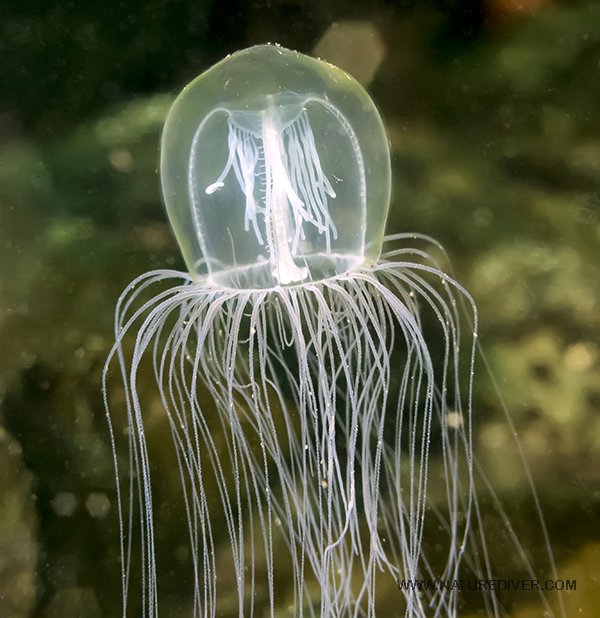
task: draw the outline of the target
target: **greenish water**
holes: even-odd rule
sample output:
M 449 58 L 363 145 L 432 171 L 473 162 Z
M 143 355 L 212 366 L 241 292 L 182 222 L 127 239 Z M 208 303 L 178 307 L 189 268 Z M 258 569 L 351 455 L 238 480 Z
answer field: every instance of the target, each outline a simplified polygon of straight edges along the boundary
M 120 290 L 136 275 L 156 267 L 184 268 L 160 204 L 157 172 L 159 132 L 174 92 L 222 55 L 253 43 L 272 41 L 309 53 L 334 20 L 364 19 L 381 35 L 383 54 L 369 48 L 357 58 L 340 43 L 329 48 L 351 73 L 377 67 L 368 88 L 386 120 L 393 151 L 394 187 L 389 232 L 416 231 L 436 237 L 448 250 L 458 277 L 477 299 L 481 318 L 481 340 L 519 434 L 547 519 L 561 578 L 578 580 L 577 591 L 564 595 L 568 615 L 594 616 L 599 612 L 600 516 L 600 125 L 600 8 L 590 2 L 555 3 L 528 16 L 500 15 L 494 4 L 452 3 L 452 10 L 439 11 L 435 2 L 371 3 L 321 5 L 232 3 L 226 10 L 210 3 L 152 1 L 142 10 L 93 3 L 80 6 L 9 3 L 3 8 L 1 47 L 5 60 L 0 82 L 0 611 L 1 617 L 118 616 L 120 599 L 120 572 L 112 463 L 99 386 L 101 369 L 112 342 L 113 309 Z M 480 363 L 475 399 L 477 453 L 533 555 L 544 548 L 498 398 Z M 166 616 L 189 615 L 188 582 L 180 568 L 185 559 L 185 517 L 170 498 L 175 489 L 167 455 L 157 468 L 159 546 L 165 547 L 160 584 Z M 540 616 L 530 597 L 514 594 L 506 599 L 512 617 Z M 400 601 L 392 584 L 381 590 L 391 609 Z M 161 441 L 164 426 L 158 419 L 149 440 Z

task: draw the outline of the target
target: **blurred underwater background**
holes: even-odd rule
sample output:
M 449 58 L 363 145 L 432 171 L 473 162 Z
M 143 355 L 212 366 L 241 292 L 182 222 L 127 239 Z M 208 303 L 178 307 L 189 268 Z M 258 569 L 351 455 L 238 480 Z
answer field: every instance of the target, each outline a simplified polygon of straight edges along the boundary
M 157 172 L 159 135 L 166 112 L 181 87 L 226 54 L 253 44 L 274 42 L 333 62 L 362 81 L 382 113 L 391 142 L 394 185 L 388 232 L 420 232 L 436 238 L 447 250 L 458 280 L 473 294 L 480 310 L 482 346 L 514 422 L 543 506 L 561 579 L 577 579 L 577 590 L 564 593 L 567 616 L 600 616 L 600 104 L 600 2 L 578 0 L 359 0 L 355 2 L 305 0 L 150 0 L 143 3 L 4 1 L 0 13 L 0 251 L 0 614 L 3 618 L 120 616 L 120 566 L 112 457 L 100 390 L 101 369 L 113 341 L 114 305 L 120 292 L 134 276 L 155 268 L 185 268 L 162 208 Z M 475 448 L 515 527 L 533 553 L 542 542 L 527 483 L 494 386 L 480 361 L 475 386 Z M 167 455 L 156 466 L 158 543 L 162 566 L 160 585 L 164 616 L 189 616 L 188 586 L 180 586 L 186 549 L 185 514 L 170 497 L 179 491 L 167 472 L 174 463 Z M 163 440 L 164 418 L 148 371 L 149 442 Z M 534 598 L 523 592 L 506 597 L 507 614 L 516 618 L 540 617 Z M 402 598 L 392 583 L 381 592 L 395 608 Z M 504 550 L 490 539 L 492 553 Z

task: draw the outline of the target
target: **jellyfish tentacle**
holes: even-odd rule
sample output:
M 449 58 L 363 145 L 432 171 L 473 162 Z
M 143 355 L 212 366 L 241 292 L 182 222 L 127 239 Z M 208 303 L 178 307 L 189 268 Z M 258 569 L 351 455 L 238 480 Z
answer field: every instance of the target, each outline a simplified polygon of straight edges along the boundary
M 164 273 L 141 278 L 122 295 L 115 323 L 116 343 L 110 359 L 119 360 L 126 396 L 130 476 L 119 483 L 118 504 L 121 534 L 124 617 L 130 600 L 130 573 L 133 567 L 132 536 L 141 540 L 142 600 L 140 616 L 158 616 L 158 573 L 148 440 L 139 383 L 145 356 L 151 358 L 176 457 L 189 542 L 194 616 L 217 616 L 226 591 L 218 577 L 224 560 L 220 539 L 227 538 L 238 616 L 275 615 L 282 598 L 287 598 L 296 616 L 376 616 L 382 572 L 395 579 L 458 579 L 462 563 L 484 578 L 492 569 L 475 482 L 475 470 L 487 488 L 521 560 L 531 575 L 535 572 L 472 451 L 472 373 L 476 351 L 477 311 L 471 296 L 443 271 L 431 252 L 418 248 L 393 248 L 388 259 L 366 269 L 299 286 L 246 290 L 216 287 L 209 280 L 193 281 L 187 276 L 147 301 L 148 292 L 176 274 Z M 408 618 L 454 618 L 459 612 L 457 590 L 403 590 Z M 443 561 L 428 554 L 427 534 L 438 525 L 446 533 Z M 503 609 L 493 591 L 483 599 L 489 615 L 500 615 Z M 133 354 L 127 359 L 122 344 L 136 328 Z M 452 411 L 461 421 L 451 428 L 446 419 Z M 438 340 L 436 360 L 430 348 L 430 336 Z M 111 428 L 114 447 L 124 439 Z M 264 601 L 252 593 L 260 586 L 264 592 Z M 459 376 L 464 365 L 469 373 L 465 381 Z M 465 334 L 472 345 L 460 345 Z

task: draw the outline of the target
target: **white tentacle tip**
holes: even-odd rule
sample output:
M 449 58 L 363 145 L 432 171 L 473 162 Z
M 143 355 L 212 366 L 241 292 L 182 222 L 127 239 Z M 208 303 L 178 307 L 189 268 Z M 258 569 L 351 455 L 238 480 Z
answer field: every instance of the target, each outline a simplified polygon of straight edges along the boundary
M 208 186 L 205 190 L 206 194 L 210 194 L 209 195 L 213 193 L 218 189 L 222 188 L 224 186 L 223 182 L 218 181 Z

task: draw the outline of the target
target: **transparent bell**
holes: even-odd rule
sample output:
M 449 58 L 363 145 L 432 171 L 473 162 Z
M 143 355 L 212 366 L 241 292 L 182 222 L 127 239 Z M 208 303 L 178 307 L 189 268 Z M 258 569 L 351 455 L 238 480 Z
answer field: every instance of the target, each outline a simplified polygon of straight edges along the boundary
M 379 258 L 389 204 L 391 179 L 388 142 L 380 115 L 365 90 L 351 76 L 329 64 L 277 46 L 263 45 L 237 52 L 207 70 L 184 89 L 168 113 L 161 142 L 161 177 L 164 200 L 172 226 L 192 276 L 208 276 L 216 285 L 236 288 L 264 288 L 316 281 L 366 266 Z

